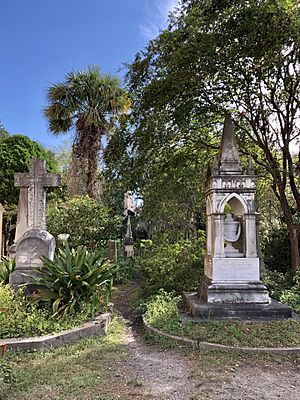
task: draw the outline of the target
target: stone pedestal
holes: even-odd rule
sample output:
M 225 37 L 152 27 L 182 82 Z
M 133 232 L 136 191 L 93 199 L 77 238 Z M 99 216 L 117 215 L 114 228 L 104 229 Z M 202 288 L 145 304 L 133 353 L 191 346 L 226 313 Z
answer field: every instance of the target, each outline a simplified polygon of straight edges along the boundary
M 292 317 L 292 310 L 291 308 L 273 300 L 267 303 L 213 303 L 203 302 L 199 297 L 197 293 L 191 293 L 183 292 L 183 300 L 189 310 L 194 318 L 195 321 L 214 320 L 230 320 L 253 321 L 263 321 L 284 320 Z
M 50 233 L 42 229 L 34 228 L 35 229 L 28 230 L 19 240 L 16 246 L 16 267 L 14 272 L 10 276 L 9 283 L 14 289 L 18 289 L 21 285 L 26 284 L 28 287 L 29 292 L 31 286 L 27 283 L 30 282 L 30 276 L 34 276 L 36 269 L 43 267 L 43 263 L 40 258 L 43 256 L 53 259 L 55 247 L 55 239 Z

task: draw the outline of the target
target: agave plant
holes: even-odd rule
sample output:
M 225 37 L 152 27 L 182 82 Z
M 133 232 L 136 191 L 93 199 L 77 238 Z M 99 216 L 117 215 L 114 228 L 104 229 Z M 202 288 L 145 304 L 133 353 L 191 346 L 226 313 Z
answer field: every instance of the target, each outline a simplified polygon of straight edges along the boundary
M 37 270 L 32 278 L 32 282 L 37 288 L 31 296 L 31 300 L 50 302 L 52 306 L 53 316 L 62 316 L 76 312 L 82 309 L 88 304 L 92 303 L 96 307 L 99 303 L 106 304 L 108 303 L 114 275 L 117 269 L 117 267 L 101 257 L 100 253 L 94 252 L 89 252 L 85 246 L 81 246 L 71 250 L 67 242 L 64 249 L 59 249 L 53 261 L 46 257 L 42 257 L 45 267 Z
M 15 259 L 11 259 L 7 257 L 3 256 L 1 259 L 0 264 L 0 284 L 7 284 L 9 281 L 9 275 L 14 271 L 15 267 Z

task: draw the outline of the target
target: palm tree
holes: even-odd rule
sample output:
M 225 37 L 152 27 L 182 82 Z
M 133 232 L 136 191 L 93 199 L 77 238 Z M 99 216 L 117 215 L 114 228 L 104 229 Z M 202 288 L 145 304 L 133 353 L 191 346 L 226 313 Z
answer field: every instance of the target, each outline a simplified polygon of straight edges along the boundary
M 129 98 L 125 90 L 121 88 L 119 79 L 115 76 L 101 74 L 97 67 L 89 67 L 88 70 L 68 73 L 65 77 L 65 82 L 52 85 L 48 90 L 47 94 L 47 98 L 49 105 L 45 107 L 44 114 L 48 120 L 49 130 L 55 135 L 66 133 L 73 130 L 75 134 L 72 149 L 72 161 L 73 175 L 77 174 L 77 184 L 81 178 L 81 193 L 87 194 L 91 197 L 95 198 L 97 194 L 97 177 L 99 161 L 99 156 L 101 148 L 101 138 L 109 133 L 118 123 L 119 117 L 128 111 L 130 104 Z

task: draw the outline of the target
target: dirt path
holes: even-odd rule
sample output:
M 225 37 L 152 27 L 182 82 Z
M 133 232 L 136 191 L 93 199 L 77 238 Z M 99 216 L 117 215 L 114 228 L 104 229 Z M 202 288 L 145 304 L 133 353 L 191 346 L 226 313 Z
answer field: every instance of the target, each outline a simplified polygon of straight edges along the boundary
M 148 346 L 141 335 L 141 323 L 134 313 L 133 309 L 130 305 L 130 298 L 136 287 L 129 287 L 122 292 L 115 302 L 116 308 L 124 318 L 127 328 L 124 340 L 128 345 L 129 353 L 127 361 L 128 372 L 132 380 L 136 380 L 136 384 L 144 388 L 146 398 L 158 400 L 189 400 L 197 391 L 197 380 L 192 377 L 194 368 L 194 363 L 174 351 L 158 349 L 154 346 Z
M 125 368 L 132 381 L 143 390 L 145 399 L 162 400 L 190 400 L 194 399 L 229 400 L 298 400 L 300 396 L 300 360 L 297 356 L 288 359 L 279 357 L 275 358 L 258 358 L 254 356 L 239 358 L 240 356 L 215 353 L 209 355 L 187 354 L 173 350 L 163 350 L 154 346 L 149 346 L 143 338 L 141 324 L 130 304 L 130 299 L 135 289 L 134 285 L 122 290 L 115 302 L 116 307 L 126 322 L 127 330 L 124 340 L 128 346 L 129 353 Z

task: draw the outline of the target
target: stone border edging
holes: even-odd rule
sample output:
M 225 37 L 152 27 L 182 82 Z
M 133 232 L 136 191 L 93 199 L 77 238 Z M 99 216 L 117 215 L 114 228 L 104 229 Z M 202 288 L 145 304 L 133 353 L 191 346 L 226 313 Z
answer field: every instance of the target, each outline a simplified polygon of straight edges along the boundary
M 77 342 L 78 340 L 95 336 L 102 336 L 106 335 L 111 319 L 112 312 L 107 312 L 80 326 L 56 333 L 35 337 L 0 339 L 0 347 L 5 346 L 7 350 L 23 352 L 24 351 L 31 351 L 44 350 L 59 347 Z
M 222 351 L 230 351 L 250 353 L 281 354 L 279 355 L 300 354 L 300 347 L 282 348 L 269 348 L 263 347 L 259 348 L 251 347 L 237 347 L 224 345 L 213 343 L 206 342 L 202 342 L 184 337 L 173 335 L 163 332 L 156 328 L 148 324 L 143 315 L 142 320 L 146 331 L 150 333 L 158 335 L 169 339 L 179 344 L 187 345 L 200 350 L 203 349 Z

